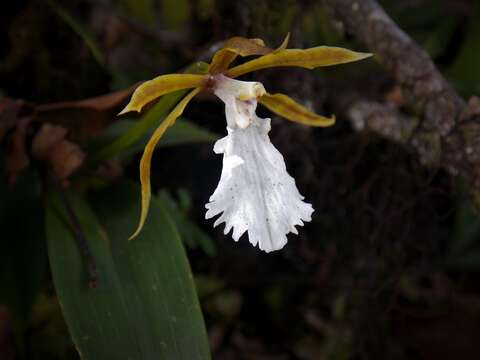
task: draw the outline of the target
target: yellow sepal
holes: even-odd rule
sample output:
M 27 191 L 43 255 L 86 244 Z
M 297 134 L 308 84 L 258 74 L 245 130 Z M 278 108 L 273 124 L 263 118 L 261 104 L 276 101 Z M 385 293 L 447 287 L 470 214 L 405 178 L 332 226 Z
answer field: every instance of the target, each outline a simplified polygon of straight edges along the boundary
M 201 89 L 197 88 L 184 97 L 158 127 L 155 131 L 145 147 L 140 163 L 141 199 L 141 211 L 140 220 L 137 228 L 133 234 L 129 239 L 130 240 L 137 236 L 143 228 L 149 210 L 149 206 L 151 195 L 150 174 L 152 155 L 157 144 L 167 129 L 174 124 L 176 120 L 183 112 L 186 106 L 189 102 Z
M 267 93 L 260 98 L 259 102 L 273 112 L 291 121 L 310 126 L 321 127 L 325 127 L 333 125 L 335 122 L 335 115 L 330 118 L 321 116 L 312 112 L 286 95 L 277 93 L 278 94 L 269 94 Z
M 229 65 L 234 61 L 237 56 L 263 55 L 272 52 L 273 50 L 265 46 L 263 40 L 259 39 L 251 39 L 240 37 L 233 37 L 225 42 L 223 48 L 216 52 L 209 67 L 209 73 L 212 74 L 220 73 L 228 69 Z
M 119 114 L 120 115 L 132 111 L 140 112 L 145 105 L 155 99 L 167 93 L 183 89 L 202 87 L 206 80 L 206 75 L 184 74 L 169 74 L 159 76 L 151 80 L 145 82 L 136 88 L 129 103 L 127 105 Z
M 288 33 L 280 46 L 275 50 L 265 46 L 263 39 L 249 39 L 241 37 L 234 37 L 226 41 L 223 47 L 215 53 L 209 68 L 209 73 L 214 74 L 223 72 L 227 70 L 231 63 L 235 60 L 237 56 L 243 56 L 241 57 L 256 55 L 263 55 L 286 49 L 290 38 L 290 33 Z
M 290 66 L 311 69 L 323 66 L 327 66 L 357 61 L 371 56 L 373 54 L 356 52 L 344 48 L 321 46 L 307 49 L 285 49 L 270 53 L 242 64 L 228 70 L 224 75 L 234 78 L 253 71 L 266 68 Z

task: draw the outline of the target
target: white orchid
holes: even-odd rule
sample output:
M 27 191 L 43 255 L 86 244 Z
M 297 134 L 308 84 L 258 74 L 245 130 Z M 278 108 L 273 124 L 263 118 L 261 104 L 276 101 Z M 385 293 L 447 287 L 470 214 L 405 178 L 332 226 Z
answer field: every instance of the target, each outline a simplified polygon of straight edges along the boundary
M 295 225 L 303 225 L 303 221 L 310 221 L 313 210 L 311 205 L 303 202 L 294 180 L 287 172 L 283 157 L 270 141 L 268 134 L 270 130 L 270 119 L 261 119 L 255 113 L 257 102 L 256 97 L 261 96 L 266 92 L 260 83 L 235 81 L 222 75 L 218 85 L 213 92 L 224 102 L 228 135 L 215 143 L 214 152 L 223 155 L 223 167 L 219 183 L 207 206 L 206 219 L 222 214 L 215 222 L 215 226 L 225 221 L 224 233 L 228 234 L 233 227 L 233 238 L 236 242 L 247 231 L 250 243 L 267 252 L 283 248 L 287 241 L 286 235 L 290 232 L 297 233 Z M 250 100 L 238 100 L 237 89 L 258 94 Z
M 266 47 L 261 39 L 232 38 L 215 54 L 206 74 L 175 74 L 163 75 L 142 84 L 135 91 L 130 102 L 122 112 L 140 111 L 145 104 L 169 92 L 189 88 L 196 88 L 184 97 L 154 132 L 146 147 L 140 163 L 140 177 L 142 185 L 142 211 L 139 225 L 132 238 L 140 232 L 147 217 L 150 197 L 150 168 L 153 151 L 160 138 L 182 113 L 188 102 L 201 90 L 210 90 L 224 102 L 228 135 L 215 143 L 214 152 L 223 155 L 223 167 L 219 183 L 207 206 L 206 219 L 220 215 L 213 226 L 225 222 L 224 234 L 228 234 L 233 229 L 232 237 L 237 242 L 246 231 L 251 244 L 267 252 L 281 249 L 287 242 L 287 234 L 291 232 L 297 234 L 296 226 L 310 221 L 313 210 L 311 204 L 305 203 L 293 179 L 287 172 L 283 157 L 270 141 L 268 134 L 270 130 L 270 119 L 259 118 L 255 112 L 258 102 L 277 114 L 289 120 L 311 126 L 331 126 L 336 118 L 328 118 L 315 114 L 285 95 L 267 93 L 261 83 L 240 81 L 234 78 L 258 69 L 281 66 L 295 66 L 309 69 L 360 60 L 372 55 L 334 47 L 319 47 L 307 49 L 286 49 L 288 37 L 276 51 Z M 259 55 L 263 56 L 234 67 L 228 67 L 239 56 Z

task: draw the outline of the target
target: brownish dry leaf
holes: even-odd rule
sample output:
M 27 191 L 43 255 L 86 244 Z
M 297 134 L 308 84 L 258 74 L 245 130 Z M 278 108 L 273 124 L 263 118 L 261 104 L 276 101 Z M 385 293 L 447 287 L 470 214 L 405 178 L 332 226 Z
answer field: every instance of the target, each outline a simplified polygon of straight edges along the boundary
M 120 160 L 116 159 L 110 159 L 100 165 L 95 171 L 94 175 L 99 177 L 103 179 L 114 180 L 118 179 L 122 177 L 124 173 L 122 164 Z
M 47 123 L 42 126 L 32 142 L 32 155 L 39 159 L 46 159 L 53 146 L 65 139 L 67 132 L 65 128 L 58 126 L 54 126 Z
M 127 89 L 100 96 L 77 101 L 70 101 L 39 105 L 35 107 L 35 119 L 44 122 L 60 125 L 68 130 L 74 136 L 74 140 L 83 140 L 97 134 L 108 126 L 117 119 L 116 115 L 135 89 L 140 84 L 137 84 Z
M 36 158 L 46 161 L 50 165 L 53 172 L 60 181 L 67 186 L 67 179 L 82 166 L 85 159 L 85 155 L 78 145 L 66 139 L 67 131 L 64 127 L 56 126 L 47 123 L 42 126 L 32 142 L 32 155 Z
M 26 144 L 28 132 L 31 131 L 30 125 L 32 121 L 45 122 L 32 140 L 32 156 L 36 158 L 47 162 L 58 179 L 65 184 L 68 178 L 81 167 L 85 159 L 85 155 L 78 145 L 72 141 L 80 141 L 98 133 L 115 120 L 120 107 L 125 103 L 137 85 L 137 84 L 128 89 L 97 97 L 76 101 L 60 102 L 35 106 L 22 101 L 6 98 L 0 99 L 0 142 L 4 141 L 5 136 L 9 134 L 6 146 L 6 169 L 10 184 L 14 184 L 19 174 L 29 166 L 30 162 Z M 67 141 L 67 133 L 72 134 L 75 138 Z M 27 117 L 21 113 L 27 113 L 31 115 Z
M 52 146 L 52 151 L 50 152 L 48 160 L 52 166 L 53 171 L 62 182 L 66 185 L 69 177 L 80 168 L 83 163 L 85 159 L 85 155 L 77 144 L 75 144 L 66 140 L 64 140 Z
M 21 109 L 24 105 L 24 103 L 20 101 L 16 101 L 10 98 L 2 98 L 0 101 L 0 143 L 2 142 L 5 135 L 8 131 L 14 127 L 18 120 L 18 115 Z

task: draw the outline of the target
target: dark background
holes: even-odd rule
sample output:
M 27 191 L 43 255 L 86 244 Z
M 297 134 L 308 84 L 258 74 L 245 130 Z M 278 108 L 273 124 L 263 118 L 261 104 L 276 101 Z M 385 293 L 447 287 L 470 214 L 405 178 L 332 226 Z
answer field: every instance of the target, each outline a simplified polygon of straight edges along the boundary
M 204 206 L 219 180 L 222 159 L 212 151 L 212 144 L 189 144 L 158 149 L 154 160 L 152 186 L 167 191 L 174 201 L 181 202 L 182 196 L 192 202 L 185 211 L 196 232 L 187 246 L 215 359 L 480 359 L 480 222 L 460 181 L 439 170 L 421 166 L 415 156 L 402 146 L 368 133 L 356 132 L 339 105 L 343 99 L 359 93 L 373 100 L 389 99 L 408 115 L 413 110 L 403 107 L 394 80 L 375 59 L 317 71 L 278 69 L 267 70 L 248 76 L 262 82 L 268 90 L 283 92 L 327 115 L 335 110 L 338 121 L 334 127 L 323 129 L 307 128 L 273 117 L 271 139 L 285 157 L 288 170 L 295 178 L 300 191 L 315 208 L 313 220 L 300 230 L 300 236 L 291 236 L 285 249 L 267 255 L 250 246 L 245 237 L 237 244 L 204 219 Z M 290 47 L 304 48 L 325 44 L 366 51 L 362 44 L 343 34 L 317 1 L 263 0 L 159 0 L 61 1 L 17 0 L 0 5 L 0 96 L 38 104 L 83 99 L 119 90 L 159 74 L 179 71 L 195 60 L 208 60 L 211 47 L 234 35 L 262 38 L 274 48 L 290 30 L 292 37 Z M 429 53 L 448 80 L 465 97 L 480 93 L 480 3 L 472 0 L 380 1 L 391 17 Z M 55 297 L 46 259 L 37 266 L 24 265 L 33 274 L 45 270 L 35 290 L 21 300 L 27 304 L 20 311 L 0 304 L 0 359 L 68 359 L 77 358 Z M 226 132 L 222 104 L 206 94 L 191 102 L 184 117 L 220 136 Z M 125 176 L 137 180 L 138 155 L 121 163 Z M 3 297 L 7 296 L 12 286 L 6 270 L 0 276 Z M 208 246 L 198 245 L 198 236 L 205 240 Z M 272 116 L 261 109 L 260 116 Z

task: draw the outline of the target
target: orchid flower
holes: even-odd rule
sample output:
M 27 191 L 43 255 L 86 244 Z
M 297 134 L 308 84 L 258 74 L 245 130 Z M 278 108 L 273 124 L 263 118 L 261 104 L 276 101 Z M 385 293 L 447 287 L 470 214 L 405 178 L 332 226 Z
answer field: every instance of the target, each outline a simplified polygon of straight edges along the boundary
M 225 236 L 233 228 L 233 238 L 236 242 L 246 231 L 251 244 L 267 252 L 280 249 L 286 244 L 288 232 L 298 233 L 295 227 L 311 220 L 312 205 L 304 202 L 294 180 L 287 172 L 283 157 L 270 141 L 268 134 L 270 130 L 270 119 L 259 118 L 255 112 L 258 102 L 273 112 L 288 120 L 310 126 L 326 127 L 334 124 L 336 118 L 317 115 L 284 94 L 269 94 L 261 83 L 235 80 L 239 76 L 265 68 L 290 66 L 311 69 L 361 60 L 372 55 L 335 47 L 322 46 L 306 49 L 287 49 L 289 34 L 278 49 L 267 48 L 261 39 L 251 39 L 236 37 L 227 40 L 221 49 L 215 53 L 206 74 L 173 74 L 161 75 L 140 85 L 121 114 L 131 111 L 141 111 L 146 104 L 167 93 L 183 89 L 194 88 L 176 106 L 158 127 L 146 145 L 140 164 L 140 175 L 142 194 L 142 205 L 139 225 L 130 239 L 139 234 L 146 220 L 151 195 L 150 180 L 151 159 L 155 146 L 165 132 L 183 112 L 189 101 L 201 91 L 211 91 L 224 102 L 228 135 L 214 143 L 214 153 L 223 154 L 223 167 L 219 183 L 207 205 L 206 219 L 220 215 L 213 226 L 225 222 Z M 256 55 L 262 56 L 233 67 L 229 67 L 236 58 Z

